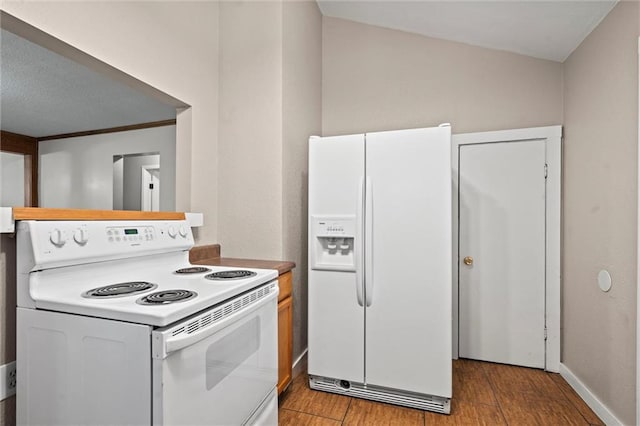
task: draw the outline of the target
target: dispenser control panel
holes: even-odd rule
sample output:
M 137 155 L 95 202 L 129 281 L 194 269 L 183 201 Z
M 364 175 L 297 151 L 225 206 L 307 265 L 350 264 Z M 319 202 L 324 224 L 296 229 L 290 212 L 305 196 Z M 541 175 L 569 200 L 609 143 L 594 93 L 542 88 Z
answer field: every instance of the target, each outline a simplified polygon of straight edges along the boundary
M 312 236 L 314 241 L 312 245 L 311 262 L 312 269 L 322 270 L 355 271 L 355 242 L 356 220 L 355 216 L 312 216 Z
M 321 237 L 353 237 L 355 232 L 355 224 L 353 219 L 344 219 L 340 220 L 334 219 L 318 219 L 316 222 L 316 236 Z

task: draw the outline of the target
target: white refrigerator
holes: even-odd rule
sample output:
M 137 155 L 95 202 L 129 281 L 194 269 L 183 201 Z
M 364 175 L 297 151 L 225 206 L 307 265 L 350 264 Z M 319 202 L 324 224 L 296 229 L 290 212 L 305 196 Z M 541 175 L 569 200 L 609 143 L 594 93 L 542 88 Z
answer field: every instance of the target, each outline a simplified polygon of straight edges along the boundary
M 309 302 L 308 368 L 310 388 L 449 414 L 452 391 L 452 291 L 451 128 L 447 124 L 437 127 L 330 137 L 311 137 L 309 143 Z

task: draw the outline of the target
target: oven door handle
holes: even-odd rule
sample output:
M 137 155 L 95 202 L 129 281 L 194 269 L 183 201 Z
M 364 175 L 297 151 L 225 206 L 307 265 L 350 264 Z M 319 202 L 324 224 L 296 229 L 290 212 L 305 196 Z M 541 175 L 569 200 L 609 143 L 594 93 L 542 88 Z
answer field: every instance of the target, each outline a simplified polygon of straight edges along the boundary
M 154 331 L 152 333 L 152 354 L 154 359 L 164 359 L 170 354 L 185 348 L 201 341 L 212 335 L 218 331 L 243 318 L 247 315 L 261 308 L 277 298 L 279 292 L 277 288 L 272 293 L 260 300 L 225 317 L 200 328 L 190 334 L 186 332 L 190 324 L 196 323 L 202 315 L 191 321 L 187 321 L 183 324 L 179 326 L 172 326 L 167 329 Z M 183 327 L 185 328 L 185 332 L 177 333 L 174 337 L 174 333 Z

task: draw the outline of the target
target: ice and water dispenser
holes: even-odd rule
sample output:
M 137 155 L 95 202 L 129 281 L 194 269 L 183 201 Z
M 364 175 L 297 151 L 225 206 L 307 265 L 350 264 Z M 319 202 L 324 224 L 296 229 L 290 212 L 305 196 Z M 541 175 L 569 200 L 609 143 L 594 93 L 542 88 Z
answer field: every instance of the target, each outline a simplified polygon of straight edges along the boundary
M 355 255 L 354 251 L 356 224 L 356 220 L 355 216 L 312 216 L 312 241 L 311 268 L 317 270 L 351 271 L 355 271 Z

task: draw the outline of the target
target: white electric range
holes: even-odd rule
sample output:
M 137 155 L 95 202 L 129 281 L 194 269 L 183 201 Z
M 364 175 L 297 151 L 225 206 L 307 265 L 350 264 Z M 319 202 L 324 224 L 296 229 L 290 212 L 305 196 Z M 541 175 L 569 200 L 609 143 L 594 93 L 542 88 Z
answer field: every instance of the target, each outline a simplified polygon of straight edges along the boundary
M 17 422 L 24 425 L 49 424 L 104 425 L 108 424 L 157 425 L 277 424 L 277 271 L 269 270 L 189 265 L 188 250 L 194 245 L 191 231 L 186 221 L 23 221 L 17 226 Z

